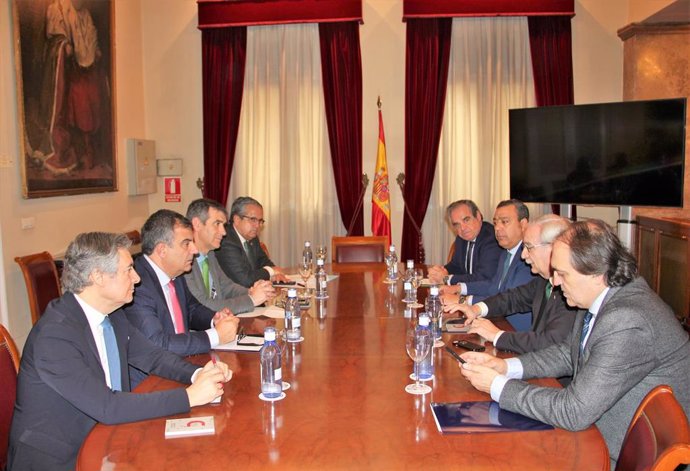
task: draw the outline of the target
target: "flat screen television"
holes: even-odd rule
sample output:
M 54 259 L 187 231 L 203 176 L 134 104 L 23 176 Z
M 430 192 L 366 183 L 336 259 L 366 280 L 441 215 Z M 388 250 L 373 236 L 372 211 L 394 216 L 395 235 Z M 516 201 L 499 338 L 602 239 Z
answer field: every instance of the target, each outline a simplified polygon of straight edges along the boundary
M 659 100 L 514 109 L 509 111 L 510 177 L 510 196 L 526 202 L 571 204 L 682 207 L 683 199 L 685 148 L 686 98 Z

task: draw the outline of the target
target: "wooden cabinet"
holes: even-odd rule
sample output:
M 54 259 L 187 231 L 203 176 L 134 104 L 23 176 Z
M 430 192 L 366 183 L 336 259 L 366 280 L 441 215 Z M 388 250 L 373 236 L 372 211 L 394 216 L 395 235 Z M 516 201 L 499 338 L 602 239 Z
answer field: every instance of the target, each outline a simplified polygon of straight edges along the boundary
M 672 218 L 654 218 L 643 216 L 638 216 L 637 242 L 636 253 L 639 269 L 639 273 L 667 304 L 669 304 L 677 316 L 687 328 L 690 324 L 688 318 L 690 311 L 690 219 Z

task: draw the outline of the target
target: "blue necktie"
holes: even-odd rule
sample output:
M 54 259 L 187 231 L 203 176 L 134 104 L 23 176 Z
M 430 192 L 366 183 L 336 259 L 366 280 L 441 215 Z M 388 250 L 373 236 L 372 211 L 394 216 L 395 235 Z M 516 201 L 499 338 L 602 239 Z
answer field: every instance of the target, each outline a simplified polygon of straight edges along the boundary
M 119 352 L 113 326 L 108 316 L 106 316 L 101 325 L 102 325 L 108 363 L 111 386 L 112 391 L 122 391 Z
M 506 257 L 504 261 L 504 263 L 502 275 L 498 286 L 499 288 L 500 289 L 505 279 L 510 266 L 511 260 L 511 252 L 506 250 Z
M 589 331 L 591 321 L 593 317 L 592 313 L 588 311 L 584 318 L 584 322 L 582 328 L 580 344 L 580 355 L 582 355 L 584 348 L 585 341 L 587 334 Z

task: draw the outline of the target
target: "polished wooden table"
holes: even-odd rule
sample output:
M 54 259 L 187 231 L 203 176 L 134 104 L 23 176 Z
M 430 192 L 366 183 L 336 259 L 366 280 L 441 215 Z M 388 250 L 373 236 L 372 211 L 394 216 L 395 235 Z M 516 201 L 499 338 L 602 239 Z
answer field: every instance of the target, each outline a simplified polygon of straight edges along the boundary
M 216 426 L 216 435 L 171 439 L 164 439 L 165 418 L 115 426 L 97 425 L 85 441 L 78 460 L 78 470 L 211 470 L 280 468 L 285 469 L 424 469 L 435 468 L 485 470 L 521 469 L 530 470 L 606 470 L 610 464 L 603 439 L 595 427 L 576 433 L 560 430 L 533 432 L 442 435 L 438 432 L 429 407 L 430 402 L 447 402 L 489 400 L 488 395 L 477 391 L 461 376 L 457 362 L 441 349 L 435 349 L 436 373 L 431 394 L 415 397 L 403 391 L 413 366 L 405 351 L 405 333 L 410 321 L 404 317 L 401 284 L 390 286 L 383 283 L 384 270 L 379 266 L 334 266 L 330 269 L 341 276 L 328 285 L 330 298 L 303 312 L 302 328 L 305 340 L 298 344 L 285 344 L 283 360 L 283 379 L 291 384 L 285 399 L 274 403 L 263 402 L 258 397 L 260 390 L 259 353 L 219 353 L 235 373 L 232 381 L 227 384 L 221 404 L 198 407 L 180 417 L 214 415 Z M 177 383 L 150 376 L 137 391 L 153 391 L 181 386 Z M 200 365 L 208 360 L 208 354 L 190 358 Z M 557 385 L 552 379 L 539 384 Z M 487 351 L 494 352 L 493 347 L 487 343 Z

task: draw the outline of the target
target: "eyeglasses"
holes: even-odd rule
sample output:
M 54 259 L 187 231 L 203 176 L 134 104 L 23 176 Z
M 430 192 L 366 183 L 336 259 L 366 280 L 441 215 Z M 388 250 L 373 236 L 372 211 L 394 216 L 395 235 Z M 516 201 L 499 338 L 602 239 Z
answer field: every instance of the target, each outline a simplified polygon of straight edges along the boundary
M 530 253 L 532 253 L 533 250 L 539 247 L 541 247 L 551 245 L 551 243 L 547 243 L 533 244 L 535 245 L 524 243 L 523 245 L 526 250 Z
M 264 219 L 260 219 L 255 217 L 240 215 L 240 218 L 248 220 L 251 224 L 262 226 L 264 225 L 266 221 Z

